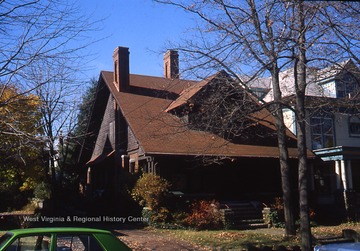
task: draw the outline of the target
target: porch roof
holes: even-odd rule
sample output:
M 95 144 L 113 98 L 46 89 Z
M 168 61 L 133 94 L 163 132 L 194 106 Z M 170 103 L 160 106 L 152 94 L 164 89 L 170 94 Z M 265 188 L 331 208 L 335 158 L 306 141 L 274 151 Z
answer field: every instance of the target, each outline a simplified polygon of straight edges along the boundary
M 315 150 L 313 151 L 315 155 L 320 157 L 322 160 L 326 161 L 345 160 L 360 159 L 360 147 L 339 146 L 334 147 Z

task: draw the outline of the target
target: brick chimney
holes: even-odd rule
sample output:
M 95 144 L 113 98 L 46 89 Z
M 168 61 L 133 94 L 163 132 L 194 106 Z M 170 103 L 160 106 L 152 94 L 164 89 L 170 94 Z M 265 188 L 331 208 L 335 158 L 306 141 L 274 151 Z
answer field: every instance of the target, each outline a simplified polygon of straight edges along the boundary
M 179 77 L 179 62 L 178 51 L 174 50 L 168 50 L 164 55 L 164 77 L 170 79 L 178 79 Z
M 129 59 L 129 48 L 123 47 L 117 47 L 114 51 L 113 55 L 114 69 L 114 84 L 118 90 L 118 91 L 123 92 L 125 92 L 129 90 Z

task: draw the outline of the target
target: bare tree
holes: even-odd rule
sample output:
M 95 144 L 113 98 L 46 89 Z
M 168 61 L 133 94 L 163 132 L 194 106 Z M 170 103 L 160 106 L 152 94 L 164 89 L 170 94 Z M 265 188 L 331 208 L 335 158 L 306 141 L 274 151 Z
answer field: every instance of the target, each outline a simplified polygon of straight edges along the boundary
M 306 141 L 305 137 L 306 109 L 305 99 L 307 86 L 312 82 L 308 80 L 308 72 L 312 71 L 313 67 L 321 67 L 331 65 L 335 65 L 338 69 L 344 66 L 339 67 L 341 62 L 350 58 L 359 62 L 358 58 L 359 48 L 359 26 L 358 21 L 360 17 L 358 9 L 359 3 L 336 2 L 330 3 L 325 2 L 317 3 L 308 3 L 304 1 L 296 1 L 294 4 L 294 14 L 297 32 L 296 45 L 294 48 L 294 81 L 296 99 L 295 106 L 297 125 L 297 129 L 299 160 L 299 180 L 300 212 L 300 221 L 302 241 L 302 248 L 305 250 L 311 250 L 311 236 L 309 215 L 308 212 L 309 208 L 307 199 L 308 183 L 308 169 L 306 161 Z M 326 103 L 325 106 L 335 108 L 334 103 Z M 346 203 L 346 191 L 344 191 L 345 205 Z M 339 105 L 343 108 L 347 106 Z M 349 103 L 349 100 L 344 101 Z
M 270 74 L 274 98 L 271 107 L 277 120 L 278 138 L 283 182 L 284 204 L 290 200 L 290 195 L 287 191 L 289 185 L 287 147 L 283 140 L 285 127 L 283 121 L 282 110 L 287 104 L 283 102 L 282 91 L 280 87 L 279 71 L 289 68 L 293 68 L 295 93 L 296 98 L 294 110 L 296 114 L 299 161 L 299 179 L 300 209 L 302 244 L 303 250 L 310 250 L 311 244 L 311 234 L 309 222 L 307 194 L 308 186 L 308 173 L 306 149 L 305 112 L 305 92 L 309 83 L 307 73 L 315 67 L 322 68 L 331 64 L 337 64 L 345 59 L 352 58 L 359 63 L 359 3 L 350 2 L 266 1 L 256 1 L 252 0 L 242 1 L 218 0 L 208 1 L 154 0 L 160 3 L 179 7 L 196 16 L 199 23 L 195 30 L 199 36 L 180 42 L 178 49 L 188 54 L 188 70 L 197 75 L 222 68 L 224 68 L 240 81 L 244 79 L 252 80 Z M 294 234 L 290 204 L 285 204 L 285 210 L 289 212 L 286 225 L 286 234 Z M 246 78 L 237 77 L 245 74 Z
M 305 98 L 305 92 L 307 83 L 306 66 L 306 40 L 305 35 L 306 33 L 304 7 L 303 3 L 300 0 L 295 7 L 297 9 L 294 13 L 297 18 L 296 18 L 298 30 L 298 40 L 297 42 L 298 46 L 297 50 L 298 52 L 295 58 L 294 69 L 294 80 L 296 100 L 295 108 L 296 114 L 297 135 L 299 164 L 298 163 L 299 181 L 299 195 L 300 217 L 300 231 L 302 243 L 302 250 L 311 250 L 312 246 L 310 223 L 308 199 L 308 179 L 309 175 L 307 161 L 306 131 Z
M 53 82 L 55 83 L 48 84 L 37 90 L 37 93 L 42 102 L 41 112 L 42 114 L 42 121 L 47 144 L 49 148 L 49 158 L 51 161 L 51 172 L 53 181 L 55 181 L 55 165 L 54 161 L 57 160 L 57 164 L 61 163 L 58 159 L 58 145 L 62 142 L 58 141 L 62 138 L 67 136 L 69 132 L 71 132 L 75 126 L 75 121 L 77 109 L 77 103 L 71 99 L 77 96 L 73 86 L 70 88 L 63 83 L 59 82 Z
M 188 70 L 197 75 L 202 68 L 206 72 L 224 68 L 244 86 L 247 84 L 243 80 L 251 81 L 265 74 L 270 74 L 274 93 L 274 101 L 271 108 L 275 116 L 280 157 L 280 164 L 287 235 L 295 235 L 293 208 L 291 201 L 291 185 L 288 150 L 287 145 L 286 127 L 283 121 L 282 104 L 282 97 L 280 89 L 279 73 L 289 62 L 283 51 L 287 51 L 288 44 L 284 41 L 292 35 L 291 24 L 287 23 L 288 8 L 281 3 L 276 1 L 266 2 L 258 6 L 253 0 L 239 3 L 231 1 L 159 1 L 161 3 L 175 5 L 199 17 L 205 24 L 197 28 L 199 37 L 187 41 L 176 49 L 186 52 L 189 57 L 189 65 Z M 279 30 L 274 30 L 273 26 L 284 27 Z
M 41 101 L 40 110 L 42 116 L 41 125 L 43 134 L 30 135 L 35 140 L 45 142 L 49 154 L 51 178 L 49 180 L 55 182 L 56 165 L 55 161 L 58 150 L 59 139 L 64 138 L 74 129 L 77 110 L 77 102 L 84 88 L 80 74 L 87 70 L 86 63 L 89 59 L 89 53 L 85 54 L 85 48 L 96 41 L 89 35 L 96 30 L 98 21 L 84 15 L 76 4 L 70 0 L 15 0 L 13 1 L 0 1 L 0 95 L 1 99 L 0 106 L 6 106 L 27 94 L 32 94 Z M 21 121 L 11 125 L 20 138 L 25 136 L 26 131 L 20 129 Z M 4 96 L 10 86 L 15 86 L 19 90 L 14 96 Z
M 6 88 L 13 85 L 19 90 L 19 94 L 2 99 L 1 106 L 5 105 L 23 94 L 30 93 L 35 93 L 42 96 L 47 91 L 47 99 L 52 95 L 51 99 L 58 104 L 68 102 L 75 100 L 65 96 L 70 94 L 69 88 L 73 88 L 72 94 L 80 94 L 79 81 L 80 73 L 86 70 L 85 64 L 90 58 L 85 55 L 83 49 L 95 41 L 90 38 L 90 32 L 96 30 L 96 20 L 92 20 L 81 13 L 80 9 L 71 1 L 49 0 L 42 1 L 38 0 L 0 1 L 0 22 L 1 26 L 0 33 L 0 80 L 1 84 L 0 97 Z M 64 88 L 67 90 L 65 94 Z
M 25 82 L 22 80 L 27 80 L 27 75 L 23 70 L 30 66 L 45 61 L 55 66 L 63 65 L 58 59 L 77 60 L 81 49 L 87 44 L 83 42 L 87 32 L 92 29 L 94 22 L 81 15 L 78 8 L 74 5 L 67 1 L 49 0 L 44 1 L 36 0 L 16 0 L 14 1 L 0 1 L 0 22 L 1 26 L 0 35 L 0 43 L 1 47 L 0 54 L 0 79 L 3 84 L 14 82 Z M 23 87 L 27 87 L 26 83 L 22 83 Z
M 19 97 L 22 94 L 31 93 L 36 89 L 49 82 L 64 77 L 59 75 L 56 69 L 65 69 L 69 72 L 78 73 L 85 70 L 84 63 L 87 58 L 82 50 L 95 41 L 90 39 L 89 34 L 96 29 L 95 25 L 96 21 L 91 20 L 87 17 L 81 15 L 81 12 L 77 6 L 68 1 L 50 0 L 41 1 L 39 0 L 17 0 L 13 1 L 0 1 L 0 23 L 1 27 L 0 32 L 0 80 L 1 84 L 0 95 L 1 97 L 8 85 L 14 85 L 20 90 Z M 5 105 L 18 97 L 15 96 L 6 98 L 0 105 Z M 42 75 L 41 81 L 35 78 L 37 74 Z M 42 71 L 47 71 L 45 75 Z

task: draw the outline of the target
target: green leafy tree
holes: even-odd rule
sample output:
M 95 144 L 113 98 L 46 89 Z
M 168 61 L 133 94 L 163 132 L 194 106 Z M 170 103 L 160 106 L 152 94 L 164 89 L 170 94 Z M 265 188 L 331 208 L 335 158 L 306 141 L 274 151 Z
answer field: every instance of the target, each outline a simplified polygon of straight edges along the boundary
M 77 117 L 77 125 L 74 131 L 74 137 L 79 140 L 84 139 L 82 138 L 86 137 L 86 132 L 88 124 L 90 119 L 90 115 L 94 100 L 95 100 L 96 91 L 98 82 L 95 78 L 91 78 L 89 82 L 88 87 L 82 97 L 82 101 L 79 105 L 79 109 Z

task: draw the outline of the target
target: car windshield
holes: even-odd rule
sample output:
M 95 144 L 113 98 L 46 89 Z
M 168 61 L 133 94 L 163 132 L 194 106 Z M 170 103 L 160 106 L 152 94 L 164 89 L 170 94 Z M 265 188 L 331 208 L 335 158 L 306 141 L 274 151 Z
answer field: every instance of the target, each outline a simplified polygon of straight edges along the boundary
M 12 236 L 12 234 L 10 233 L 6 233 L 0 237 L 0 248 L 2 248 L 8 241 Z

